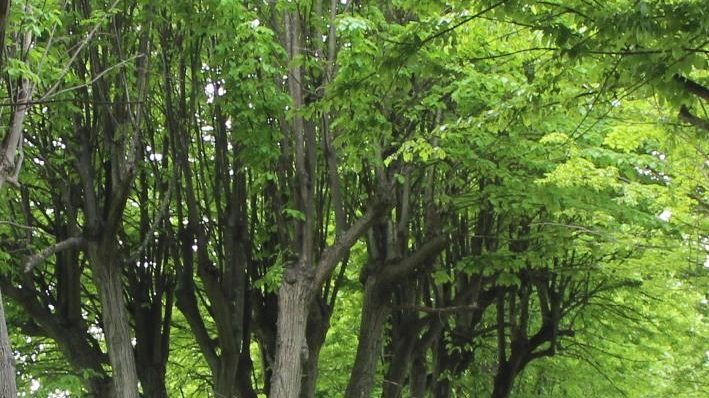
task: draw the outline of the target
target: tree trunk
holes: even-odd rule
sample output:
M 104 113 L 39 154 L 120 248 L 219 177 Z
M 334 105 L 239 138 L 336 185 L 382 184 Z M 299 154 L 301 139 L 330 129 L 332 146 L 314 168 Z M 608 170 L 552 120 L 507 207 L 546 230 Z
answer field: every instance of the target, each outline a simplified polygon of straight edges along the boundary
M 508 398 L 511 393 L 516 373 L 513 368 L 512 364 L 505 362 L 499 366 L 497 374 L 495 375 L 494 382 L 493 392 L 490 398 Z
M 239 362 L 238 353 L 230 352 L 226 352 L 221 355 L 219 359 L 218 369 L 215 375 L 213 375 L 214 385 L 213 392 L 215 397 L 231 398 L 236 396 L 237 392 L 237 376 L 236 371 L 238 368 Z
M 393 352 L 382 388 L 382 398 L 401 398 L 407 373 L 411 366 L 411 361 L 414 345 L 418 340 L 417 335 L 413 335 L 402 329 L 413 326 L 404 322 L 403 327 L 400 326 L 392 330 L 392 334 L 398 337 L 392 342 L 393 348 Z M 396 333 L 401 331 L 402 334 Z
M 308 352 L 305 335 L 308 315 L 313 292 L 312 285 L 312 279 L 301 265 L 296 268 L 290 268 L 286 270 L 279 291 L 277 329 L 277 346 L 270 391 L 270 398 L 298 398 L 301 388 L 302 364 L 307 360 L 306 356 Z
M 15 376 L 14 356 L 10 345 L 8 332 L 5 319 L 4 306 L 2 300 L 2 295 L 0 291 L 0 398 L 16 398 L 17 394 Z
M 370 398 L 372 393 L 377 364 L 377 355 L 381 348 L 383 331 L 391 311 L 388 305 L 389 292 L 381 287 L 374 276 L 370 276 L 365 285 L 365 289 L 357 352 L 355 361 L 344 397 L 349 398 Z
M 128 318 L 128 313 L 124 302 L 121 269 L 115 254 L 94 242 L 90 242 L 88 248 L 89 259 L 92 266 L 94 280 L 99 292 L 102 308 L 103 331 L 105 335 L 109 358 L 113 371 L 113 377 L 116 394 L 116 398 L 138 398 L 138 380 Z
M 312 346 L 309 342 L 308 347 L 308 357 L 303 366 L 303 373 L 301 389 L 299 396 L 299 398 L 315 398 L 317 379 L 319 375 L 319 356 L 322 345 Z
M 410 386 L 411 398 L 424 398 L 426 393 L 427 381 L 427 372 L 425 358 L 420 355 L 417 355 L 411 364 L 410 369 L 411 377 Z
M 322 347 L 325 341 L 329 325 L 330 313 L 321 297 L 313 300 L 309 314 L 306 330 L 306 341 L 308 349 L 308 357 L 303 366 L 303 373 L 300 398 L 314 398 L 316 390 L 319 373 L 319 355 Z

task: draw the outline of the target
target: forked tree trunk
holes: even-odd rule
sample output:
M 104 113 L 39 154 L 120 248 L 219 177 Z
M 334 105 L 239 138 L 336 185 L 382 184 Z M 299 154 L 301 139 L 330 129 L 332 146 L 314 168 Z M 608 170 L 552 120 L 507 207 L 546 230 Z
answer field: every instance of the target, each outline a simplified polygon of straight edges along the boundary
M 5 319 L 4 308 L 1 291 L 0 294 L 0 398 L 17 398 L 15 375 L 14 356 L 10 345 L 8 332 Z

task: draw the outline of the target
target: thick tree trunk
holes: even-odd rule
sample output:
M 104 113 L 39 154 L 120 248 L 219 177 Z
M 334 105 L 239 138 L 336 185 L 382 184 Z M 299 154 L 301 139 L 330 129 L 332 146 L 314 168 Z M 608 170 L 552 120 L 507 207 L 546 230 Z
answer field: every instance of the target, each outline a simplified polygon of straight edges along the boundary
M 14 356 L 10 345 L 8 332 L 6 323 L 1 291 L 0 294 L 0 398 L 16 398 L 17 394 L 15 376 Z
M 344 397 L 349 398 L 371 398 L 377 366 L 377 355 L 381 347 L 384 328 L 391 311 L 388 304 L 389 292 L 378 284 L 376 277 L 372 276 L 366 282 L 359 336 L 358 348 L 355 361 Z
M 164 366 L 150 364 L 151 366 L 142 367 L 141 376 L 141 385 L 143 389 L 143 394 L 145 397 L 158 398 L 168 398 L 165 382 L 165 371 Z
M 88 392 L 86 395 L 87 398 L 116 398 L 114 384 L 110 377 L 92 377 L 84 380 L 83 384 L 87 388 Z
M 410 386 L 411 398 L 425 398 L 426 394 L 427 380 L 427 372 L 425 359 L 421 356 L 416 356 L 416 357 L 411 364 L 410 369 L 411 377 Z
M 231 398 L 236 396 L 237 392 L 237 376 L 236 372 L 239 362 L 238 353 L 230 352 L 226 352 L 221 355 L 219 360 L 218 369 L 215 375 L 213 375 L 214 383 L 213 393 L 215 397 L 220 397 Z
M 93 277 L 99 292 L 102 308 L 103 331 L 105 335 L 109 358 L 113 371 L 113 377 L 116 394 L 116 398 L 138 398 L 138 380 L 128 318 L 128 313 L 124 302 L 121 269 L 114 254 L 95 243 L 91 242 L 88 248 L 89 259 L 92 265 Z
M 493 392 L 490 398 L 508 398 L 511 393 L 516 373 L 512 365 L 508 361 L 499 366 L 498 371 L 494 379 L 494 383 Z
M 306 331 L 308 312 L 313 293 L 312 284 L 312 279 L 302 267 L 286 269 L 283 281 L 279 290 L 277 330 L 277 345 L 270 390 L 270 398 L 298 398 L 301 388 L 302 365 L 307 359 L 308 349 L 306 343 Z

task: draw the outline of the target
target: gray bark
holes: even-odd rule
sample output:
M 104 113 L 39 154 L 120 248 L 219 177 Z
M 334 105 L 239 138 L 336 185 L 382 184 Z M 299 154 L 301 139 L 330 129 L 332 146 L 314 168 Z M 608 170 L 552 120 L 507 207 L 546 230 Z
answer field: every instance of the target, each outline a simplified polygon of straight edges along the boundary
M 0 291 L 0 398 L 13 398 L 17 397 L 17 392 L 16 388 L 14 358 L 12 350 L 10 345 L 8 333 L 5 320 L 4 306 L 2 300 L 2 296 Z
M 275 359 L 274 370 L 271 382 L 270 398 L 298 398 L 301 388 L 301 370 L 305 355 L 308 351 L 305 337 L 309 306 L 312 294 L 312 280 L 303 269 L 292 268 L 287 270 L 279 292 L 279 305 L 277 325 L 277 354 Z
M 113 370 L 113 380 L 117 398 L 139 398 L 138 389 L 138 379 L 128 319 L 128 314 L 124 300 L 121 267 L 114 254 L 92 241 L 88 246 L 88 254 L 92 267 L 94 281 L 98 289 L 102 307 L 103 329 L 109 356 L 109 360 Z

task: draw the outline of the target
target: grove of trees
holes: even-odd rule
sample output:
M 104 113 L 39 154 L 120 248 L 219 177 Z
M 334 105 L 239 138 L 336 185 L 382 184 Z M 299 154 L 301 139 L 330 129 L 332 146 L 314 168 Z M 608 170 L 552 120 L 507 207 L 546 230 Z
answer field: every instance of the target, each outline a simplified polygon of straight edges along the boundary
M 162 2 L 147 0 L 0 0 L 0 334 L 0 398 L 23 397 L 413 398 L 508 397 L 697 397 L 709 395 L 709 8 L 708 0 L 392 0 L 209 0 Z

